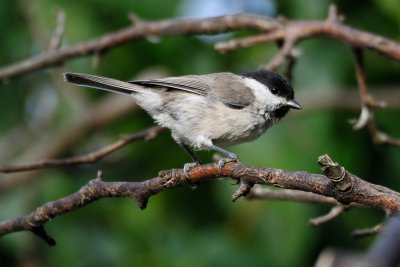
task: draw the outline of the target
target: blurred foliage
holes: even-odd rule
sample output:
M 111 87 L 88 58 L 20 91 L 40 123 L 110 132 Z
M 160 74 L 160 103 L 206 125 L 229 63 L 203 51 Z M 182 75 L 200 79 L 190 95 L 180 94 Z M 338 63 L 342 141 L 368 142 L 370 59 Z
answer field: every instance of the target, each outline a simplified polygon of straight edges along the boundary
M 8 235 L 0 239 L 0 266 L 278 266 L 311 266 L 322 249 L 328 247 L 338 247 L 365 250 L 374 239 L 352 240 L 349 235 L 353 229 L 373 226 L 384 219 L 384 214 L 370 209 L 354 209 L 334 221 L 317 228 L 307 226 L 307 219 L 326 213 L 331 207 L 288 202 L 239 200 L 235 205 L 230 202 L 230 195 L 238 187 L 229 185 L 229 181 L 217 181 L 202 185 L 196 190 L 182 188 L 162 193 L 150 199 L 148 208 L 141 212 L 130 199 L 113 199 L 101 200 L 86 207 L 53 220 L 45 226 L 58 242 L 58 246 L 50 247 L 28 232 Z M 237 146 L 231 149 L 247 164 L 313 172 L 320 172 L 315 162 L 318 156 L 326 152 L 354 173 L 370 181 L 399 190 L 400 149 L 374 147 L 367 130 L 353 131 L 347 120 L 358 116 L 359 111 L 323 110 L 308 113 L 306 106 L 301 114 L 291 114 L 257 141 Z M 45 48 L 55 26 L 54 10 L 59 8 L 65 11 L 67 18 L 64 46 L 71 45 L 128 26 L 127 13 L 133 12 L 143 19 L 151 20 L 177 17 L 181 1 L 138 0 L 134 1 L 68 1 L 58 0 L 4 1 L 0 2 L 0 67 L 40 53 Z M 72 59 L 62 67 L 62 71 L 88 72 L 123 79 L 130 79 L 146 69 L 161 66 L 171 75 L 178 75 L 224 71 L 239 72 L 254 69 L 271 58 L 277 50 L 273 44 L 259 46 L 222 55 L 217 53 L 210 43 L 194 37 L 169 37 L 158 40 L 142 40 L 126 44 L 106 52 L 97 70 L 92 68 L 92 57 Z M 135 143 L 92 165 L 60 168 L 36 172 L 35 180 L 1 193 L 0 220 L 26 214 L 42 203 L 65 196 L 77 190 L 102 169 L 109 180 L 142 180 L 153 177 L 162 169 L 182 166 L 189 159 L 173 141 L 167 132 L 152 141 Z M 81 116 L 74 108 L 74 103 L 52 83 L 63 78 L 58 70 L 43 70 L 1 83 L 0 98 L 1 115 L 0 124 L 0 148 L 23 142 L 15 132 L 22 131 L 29 138 L 10 159 L 8 150 L 0 150 L 1 164 L 21 163 L 17 157 L 31 150 L 39 138 L 58 138 L 47 134 L 52 128 L 73 123 L 75 117 Z M 296 91 L 339 90 L 356 86 L 351 50 L 345 45 L 327 37 L 303 41 L 299 46 L 303 53 L 294 70 L 294 87 Z M 371 1 L 343 1 L 334 1 L 350 26 L 387 36 L 399 40 L 400 8 L 397 0 Z M 117 139 L 120 135 L 137 131 L 152 124 L 151 119 L 142 111 L 128 114 L 102 129 L 97 129 L 79 140 L 60 157 L 80 154 L 94 149 Z M 325 19 L 330 0 L 311 0 L 305 1 L 283 0 L 272 3 L 276 11 L 290 19 Z M 368 84 L 374 87 L 400 84 L 399 63 L 389 61 L 370 52 L 366 52 Z M 400 136 L 399 111 L 384 110 L 377 113 L 378 121 L 385 131 Z M 95 103 L 104 95 L 97 91 L 75 88 L 73 94 L 83 103 Z M 57 94 L 49 100 L 57 104 L 54 108 L 43 109 L 42 114 L 35 113 L 42 104 L 35 93 L 42 90 L 46 95 Z M 211 153 L 203 152 L 200 157 L 211 161 Z

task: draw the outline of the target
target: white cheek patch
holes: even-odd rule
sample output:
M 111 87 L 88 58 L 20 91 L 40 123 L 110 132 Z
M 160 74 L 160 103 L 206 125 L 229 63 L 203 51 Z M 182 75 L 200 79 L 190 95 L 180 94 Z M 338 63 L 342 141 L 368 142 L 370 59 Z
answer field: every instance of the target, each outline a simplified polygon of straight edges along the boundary
M 277 96 L 271 93 L 269 89 L 263 84 L 254 79 L 249 78 L 245 77 L 244 82 L 252 91 L 256 99 L 256 101 L 260 106 L 265 107 L 270 110 L 283 105 L 286 101 L 283 97 Z

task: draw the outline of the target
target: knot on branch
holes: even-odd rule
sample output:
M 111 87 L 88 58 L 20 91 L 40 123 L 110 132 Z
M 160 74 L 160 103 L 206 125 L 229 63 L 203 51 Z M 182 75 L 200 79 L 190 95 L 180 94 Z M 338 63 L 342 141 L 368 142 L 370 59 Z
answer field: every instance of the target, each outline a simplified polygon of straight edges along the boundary
M 50 246 L 55 246 L 56 244 L 56 242 L 54 238 L 47 234 L 47 233 L 43 225 L 42 225 L 35 227 L 29 230 L 31 231 L 31 232 L 42 239 Z
M 239 198 L 243 196 L 247 196 L 249 193 L 251 189 L 254 185 L 254 184 L 246 182 L 246 181 L 241 180 L 240 182 L 240 186 L 238 190 L 233 194 L 231 199 L 233 203 L 234 202 Z
M 51 219 L 51 216 L 49 215 L 48 208 L 43 206 L 39 206 L 41 207 L 36 208 L 35 215 L 30 219 L 32 220 L 27 220 L 27 225 L 28 223 L 29 227 L 33 229 L 41 225 L 42 225 L 42 223 Z
M 368 108 L 375 109 L 381 109 L 387 107 L 387 103 L 384 101 L 378 100 L 376 99 L 371 95 L 367 93 L 364 97 L 363 101 Z
M 333 185 L 336 190 L 342 193 L 348 193 L 352 190 L 353 184 L 351 178 L 351 177 L 344 167 L 340 166 L 339 164 L 335 162 L 326 154 L 321 156 L 318 159 L 318 163 L 320 166 L 325 176 L 330 179 Z
M 160 171 L 158 175 L 161 179 L 161 186 L 167 188 L 173 188 L 177 186 L 177 185 L 181 183 L 182 171 L 179 169 L 172 169 L 170 170 Z
M 128 18 L 130 22 L 131 22 L 133 27 L 135 26 L 139 26 L 143 24 L 144 22 L 138 15 L 132 12 L 129 12 L 128 14 Z
M 339 14 L 337 8 L 338 7 L 334 4 L 331 4 L 329 7 L 328 13 L 327 22 L 334 23 L 342 23 L 345 19 L 345 17 L 344 16 Z

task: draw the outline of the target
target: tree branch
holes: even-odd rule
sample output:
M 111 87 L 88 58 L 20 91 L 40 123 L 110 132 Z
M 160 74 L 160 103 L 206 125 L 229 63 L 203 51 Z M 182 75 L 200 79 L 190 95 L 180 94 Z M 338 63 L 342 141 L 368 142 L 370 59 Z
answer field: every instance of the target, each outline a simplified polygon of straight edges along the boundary
M 49 129 L 46 135 L 42 135 L 33 142 L 29 150 L 25 151 L 22 157 L 24 162 L 36 160 L 39 158 L 48 159 L 59 157 L 64 151 L 72 146 L 83 136 L 92 130 L 103 127 L 113 121 L 117 118 L 134 111 L 137 107 L 131 99 L 125 98 L 112 94 L 101 99 L 94 104 L 88 106 L 88 111 L 78 116 L 70 117 L 69 120 L 55 128 Z M 38 172 L 24 173 L 0 178 L 0 193 L 18 185 L 25 184 L 37 176 Z
M 44 160 L 34 163 L 16 166 L 0 167 L 0 173 L 8 173 L 28 171 L 39 169 L 63 166 L 85 164 L 89 163 L 93 163 L 116 151 L 133 142 L 140 140 L 150 140 L 156 137 L 159 133 L 166 129 L 159 126 L 154 126 L 139 132 L 126 137 L 124 137 L 117 141 L 93 152 L 87 154 L 69 158 Z
M 345 211 L 350 208 L 350 205 L 340 205 L 340 204 L 333 207 L 332 208 L 328 213 L 319 217 L 315 218 L 309 220 L 309 224 L 312 226 L 318 226 L 322 224 L 332 220 L 336 218 L 342 214 Z
M 220 173 L 217 163 L 213 163 L 192 167 L 187 178 L 182 169 L 173 169 L 159 172 L 159 176 L 142 182 L 104 182 L 100 171 L 96 178 L 90 181 L 77 192 L 58 200 L 46 203 L 30 214 L 13 220 L 3 221 L 0 225 L 0 236 L 10 233 L 23 230 L 36 232 L 39 227 L 45 240 L 53 240 L 45 232 L 43 227 L 46 222 L 55 217 L 82 207 L 96 200 L 113 197 L 131 197 L 141 209 L 145 208 L 150 197 L 162 191 L 175 188 L 183 185 L 187 185 L 188 181 L 192 184 L 200 184 L 221 177 L 230 177 L 241 182 L 241 189 L 243 185 L 266 184 L 284 188 L 300 190 L 334 198 L 341 203 L 350 203 L 354 202 L 382 210 L 387 214 L 392 214 L 400 209 L 400 194 L 385 187 L 369 183 L 350 173 L 336 163 L 332 162 L 328 156 L 320 156 L 319 162 L 326 176 L 304 172 L 290 172 L 279 169 L 265 168 L 257 168 L 244 165 L 238 162 L 227 162 Z
M 66 19 L 65 14 L 63 10 L 56 10 L 55 13 L 57 24 L 54 34 L 51 39 L 50 42 L 49 46 L 49 50 L 56 50 L 60 48 L 62 43 L 62 39 L 65 31 L 65 21 Z
M 385 102 L 375 100 L 368 92 L 365 71 L 365 67 L 363 55 L 363 51 L 359 48 L 354 48 L 353 52 L 355 56 L 355 61 L 356 77 L 358 85 L 361 102 L 361 113 L 359 118 L 353 126 L 354 129 L 357 130 L 361 129 L 367 125 L 370 133 L 375 144 L 379 144 L 386 145 L 396 146 L 400 147 L 400 139 L 396 139 L 387 135 L 387 134 L 380 131 L 377 126 L 374 116 L 373 109 L 387 107 Z
M 267 34 L 262 37 L 247 40 L 231 41 L 229 45 L 222 49 L 220 44 L 218 49 L 225 51 L 264 42 L 290 40 L 290 46 L 306 38 L 318 36 L 328 36 L 342 41 L 353 47 L 368 48 L 392 60 L 400 61 L 400 45 L 396 42 L 381 36 L 357 30 L 342 24 L 339 19 L 332 19 L 332 15 L 325 21 L 304 21 L 300 20 L 282 21 L 264 17 L 253 16 L 245 14 L 237 14 L 211 18 L 193 19 L 176 19 L 151 22 L 142 21 L 131 26 L 112 33 L 106 34 L 98 38 L 77 44 L 71 47 L 58 50 L 47 51 L 31 58 L 26 59 L 4 68 L 0 69 L 0 81 L 12 78 L 24 74 L 53 66 L 58 65 L 71 58 L 95 54 L 131 41 L 150 37 L 179 36 L 201 34 L 214 34 L 245 29 L 253 29 Z M 283 49 L 281 57 L 287 51 Z
M 48 51 L 10 66 L 0 69 L 0 81 L 41 69 L 47 68 L 62 63 L 66 60 L 71 58 L 95 54 L 131 41 L 151 37 L 173 36 L 177 35 L 181 36 L 193 34 L 213 34 L 242 29 L 256 29 L 262 31 L 267 31 L 280 26 L 276 21 L 269 19 L 243 14 L 238 14 L 204 19 L 189 19 L 185 20 L 181 19 L 164 20 L 153 22 L 148 22 L 142 21 L 131 26 L 112 33 L 106 34 L 99 38 L 80 43 L 69 48 L 65 48 L 57 51 Z
M 254 186 L 247 196 L 246 194 L 246 199 L 251 200 L 282 200 L 299 202 L 310 203 L 326 204 L 337 205 L 338 203 L 334 198 L 328 197 L 313 193 L 289 189 L 277 189 L 275 190 L 258 186 Z
M 351 235 L 352 235 L 353 238 L 360 238 L 368 236 L 375 235 L 381 232 L 382 226 L 382 224 L 378 224 L 373 227 L 369 228 L 359 229 L 354 230 Z

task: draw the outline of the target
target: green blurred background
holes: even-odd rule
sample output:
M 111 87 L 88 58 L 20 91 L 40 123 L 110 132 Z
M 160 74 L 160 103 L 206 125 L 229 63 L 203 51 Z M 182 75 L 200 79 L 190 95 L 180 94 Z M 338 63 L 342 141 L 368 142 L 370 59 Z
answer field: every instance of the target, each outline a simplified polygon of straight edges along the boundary
M 147 209 L 141 211 L 131 199 L 104 199 L 55 219 L 46 224 L 47 231 L 59 242 L 54 248 L 27 232 L 11 234 L 0 239 L 0 266 L 280 266 L 311 266 L 323 248 L 332 247 L 363 251 L 373 242 L 373 238 L 351 239 L 350 234 L 354 229 L 370 227 L 384 220 L 384 213 L 370 209 L 353 209 L 335 220 L 316 228 L 308 226 L 308 219 L 327 213 L 329 206 L 276 201 L 249 201 L 241 199 L 232 205 L 230 197 L 237 187 L 227 180 L 220 180 L 201 185 L 195 190 L 185 187 L 161 193 L 151 198 Z M 65 71 L 86 72 L 127 80 L 150 73 L 154 76 L 198 74 L 222 71 L 240 72 L 255 69 L 273 57 L 277 50 L 274 44 L 262 45 L 221 55 L 213 49 L 214 39 L 180 36 L 131 42 L 107 51 L 95 69 L 92 56 L 72 59 L 62 66 L 36 72 L 0 84 L 0 165 L 28 163 L 49 156 L 66 157 L 89 152 L 110 143 L 125 134 L 132 133 L 152 125 L 152 119 L 141 110 L 133 109 L 107 123 L 88 123 L 96 113 L 91 110 L 110 98 L 110 94 L 63 84 L 61 73 Z M 276 16 L 281 14 L 290 19 L 325 19 L 329 4 L 335 2 L 349 25 L 399 40 L 400 2 L 396 0 L 362 1 L 294 0 L 225 1 L 153 0 L 119 1 L 0 0 L 0 67 L 37 54 L 46 49 L 55 26 L 54 10 L 62 9 L 67 17 L 64 47 L 129 26 L 127 15 L 130 11 L 147 21 L 186 16 L 202 16 L 236 12 L 243 8 L 249 12 L 256 10 L 260 15 Z M 400 149 L 374 146 L 367 130 L 353 131 L 348 121 L 359 116 L 358 99 L 353 108 L 314 108 L 318 103 L 314 101 L 300 112 L 292 112 L 281 122 L 256 141 L 231 148 L 246 164 L 320 173 L 316 161 L 319 155 L 326 153 L 354 173 L 366 180 L 400 190 Z M 73 193 L 95 176 L 98 169 L 103 170 L 106 180 L 143 180 L 156 176 L 159 170 L 180 167 L 189 160 L 187 156 L 171 139 L 168 132 L 164 132 L 151 142 L 137 142 L 92 165 L 57 168 L 11 175 L 0 174 L 0 221 L 29 213 L 41 204 Z M 355 93 L 356 85 L 352 53 L 347 45 L 328 38 L 316 38 L 301 42 L 298 48 L 303 52 L 294 69 L 293 85 L 300 102 L 315 99 L 315 95 L 341 90 Z M 372 93 L 398 91 L 400 64 L 366 52 L 367 79 Z M 395 105 L 375 113 L 380 128 L 395 136 L 400 136 L 399 112 L 400 98 Z M 212 160 L 212 153 L 199 153 L 204 161 Z M 60 144 L 66 135 L 70 138 L 68 145 Z M 247 35 L 244 30 L 229 37 Z M 125 100 L 115 96 L 116 102 Z M 112 110 L 114 105 L 105 105 Z

